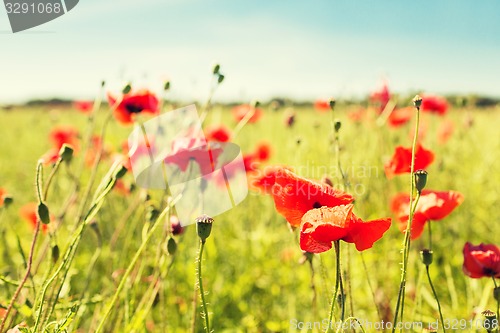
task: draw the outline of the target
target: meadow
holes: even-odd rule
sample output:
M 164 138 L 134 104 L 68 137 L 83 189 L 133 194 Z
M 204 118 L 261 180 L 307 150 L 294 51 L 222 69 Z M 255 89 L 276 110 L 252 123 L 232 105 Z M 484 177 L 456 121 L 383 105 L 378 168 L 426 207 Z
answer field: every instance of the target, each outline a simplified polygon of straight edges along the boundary
M 23 323 L 30 328 L 17 328 L 22 332 L 95 332 L 100 324 L 103 332 L 204 332 L 204 324 L 196 281 L 196 260 L 200 241 L 194 224 L 186 226 L 182 234 L 174 235 L 168 230 L 171 220 L 163 216 L 150 239 L 148 233 L 166 205 L 164 191 L 142 189 L 136 186 L 130 172 L 120 179 L 119 186 L 107 174 L 132 129 L 110 118 L 102 145 L 104 153 L 92 176 L 92 161 L 86 163 L 85 145 L 90 116 L 70 106 L 17 107 L 0 111 L 0 186 L 14 201 L 0 208 L 1 255 L 0 276 L 0 314 L 4 314 L 25 273 L 35 227 L 19 212 L 29 202 L 37 202 L 37 162 L 52 146 L 49 134 L 54 127 L 68 124 L 79 131 L 74 140 L 78 146 L 70 163 L 61 162 L 44 201 L 53 216 L 46 231 L 40 230 L 34 251 L 32 273 L 27 279 L 12 308 L 4 330 Z M 392 331 L 379 323 L 393 322 L 400 284 L 403 241 L 405 236 L 398 228 L 398 219 L 391 209 L 391 200 L 397 193 L 410 193 L 410 172 L 387 177 L 384 167 L 398 146 L 411 147 L 416 115 L 411 98 L 400 98 L 398 106 L 412 108 L 411 119 L 393 128 L 373 103 L 349 104 L 337 101 L 334 109 L 318 110 L 312 106 L 260 105 L 261 119 L 244 124 L 233 139 L 245 155 L 262 143 L 270 153 L 255 167 L 260 172 L 273 165 L 289 166 L 299 176 L 318 181 L 327 175 L 334 187 L 355 196 L 354 213 L 365 221 L 388 217 L 392 218 L 391 226 L 371 248 L 359 252 L 351 243 L 340 242 L 345 309 L 345 317 L 356 317 L 367 332 Z M 336 257 L 333 249 L 319 254 L 304 254 L 299 244 L 300 227 L 294 229 L 276 209 L 272 196 L 251 189 L 246 199 L 236 207 L 214 218 L 211 235 L 207 240 L 202 262 L 204 287 L 211 328 L 214 332 L 322 332 L 329 314 L 336 283 Z M 500 243 L 499 182 L 500 137 L 498 131 L 500 112 L 498 108 L 479 109 L 472 105 L 450 106 L 445 115 L 420 111 L 420 143 L 434 154 L 434 160 L 426 169 L 428 176 L 425 188 L 440 191 L 457 191 L 463 195 L 463 202 L 441 220 L 431 222 L 433 262 L 429 270 L 449 332 L 483 332 L 484 310 L 498 311 L 491 278 L 472 278 L 463 273 L 465 242 L 495 244 Z M 426 267 L 420 259 L 420 250 L 430 247 L 427 227 L 419 238 L 410 243 L 403 322 L 422 323 L 402 331 L 421 332 L 440 319 L 437 304 L 426 275 Z M 231 131 L 239 125 L 230 106 L 214 105 L 208 112 L 204 127 L 223 125 Z M 106 196 L 97 204 L 72 254 L 68 265 L 63 265 L 69 245 L 82 224 L 82 217 L 91 210 L 95 191 Z M 92 133 L 100 134 L 111 110 L 106 103 L 95 112 Z M 43 192 L 54 164 L 46 163 L 41 171 Z M 342 296 L 335 306 L 333 320 L 339 321 Z M 141 245 L 143 250 L 131 270 L 127 269 Z M 333 123 L 340 122 L 337 142 Z M 118 287 L 120 292 L 105 316 Z M 173 108 L 167 101 L 165 112 Z M 344 330 L 362 332 L 361 328 Z

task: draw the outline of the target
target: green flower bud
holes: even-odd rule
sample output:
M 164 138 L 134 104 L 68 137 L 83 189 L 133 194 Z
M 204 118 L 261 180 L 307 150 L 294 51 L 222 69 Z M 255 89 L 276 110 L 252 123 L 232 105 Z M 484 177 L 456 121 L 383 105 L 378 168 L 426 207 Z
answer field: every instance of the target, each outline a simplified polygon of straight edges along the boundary
M 49 224 L 50 222 L 50 216 L 48 207 L 42 202 L 38 204 L 38 208 L 37 211 L 38 217 L 43 224 Z
M 218 82 L 219 84 L 222 83 L 225 77 L 223 74 L 219 74 L 218 78 Z
M 420 251 L 421 259 L 424 264 L 424 265 L 428 266 L 432 264 L 433 260 L 433 251 L 428 249 L 423 249 L 425 250 Z
M 115 172 L 115 179 L 119 179 L 121 178 L 127 173 L 128 169 L 122 164 Z
M 168 91 L 170 88 L 170 81 L 167 80 L 164 85 L 164 91 Z
M 5 207 L 6 208 L 12 204 L 14 200 L 11 196 L 8 195 L 3 198 L 3 204 Z
M 414 173 L 415 185 L 415 186 L 418 192 L 420 193 L 425 187 L 427 181 L 427 177 L 428 173 L 424 170 L 418 170 Z
M 220 68 L 220 64 L 215 64 L 213 67 L 213 71 L 212 69 L 213 74 L 219 74 Z
M 101 87 L 104 87 L 106 83 L 105 79 L 104 81 L 103 79 L 101 82 Z
M 333 111 L 335 107 L 336 101 L 334 98 L 330 98 L 329 101 L 329 105 L 331 110 Z
M 155 207 L 151 205 L 146 208 L 146 219 L 148 222 L 152 222 L 156 220 L 160 213 Z
M 53 262 L 54 263 L 56 263 L 58 261 L 60 254 L 60 250 L 57 244 L 52 247 L 51 254 Z
M 69 145 L 65 143 L 66 144 L 63 144 L 59 152 L 59 156 L 63 161 L 70 162 L 73 156 L 74 149 Z
M 128 94 L 131 91 L 132 87 L 130 83 L 127 83 L 122 90 L 123 95 L 124 94 Z
M 210 236 L 214 219 L 210 217 L 207 215 L 202 215 L 198 217 L 195 220 L 197 224 L 197 231 L 198 235 L 203 243 L 204 243 L 209 236 Z
M 416 95 L 413 99 L 413 103 L 416 108 L 419 109 L 420 109 L 422 101 L 422 98 L 418 95 Z
M 336 119 L 338 120 L 335 120 L 334 124 L 334 128 L 336 132 L 339 132 L 340 129 L 342 124 L 340 120 Z
M 260 106 L 260 102 L 258 100 L 254 100 L 255 101 L 252 101 L 251 105 L 253 106 L 251 107 L 258 108 Z
M 175 239 L 171 237 L 168 239 L 167 246 L 167 250 L 169 255 L 173 255 L 175 254 L 177 249 L 177 245 Z

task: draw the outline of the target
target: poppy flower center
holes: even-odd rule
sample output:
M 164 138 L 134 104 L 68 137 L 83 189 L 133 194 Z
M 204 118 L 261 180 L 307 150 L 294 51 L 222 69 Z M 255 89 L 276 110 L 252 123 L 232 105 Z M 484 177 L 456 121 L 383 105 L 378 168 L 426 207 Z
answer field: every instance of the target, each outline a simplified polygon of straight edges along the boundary
M 323 206 L 318 202 L 314 202 L 313 207 L 313 208 L 317 208 L 315 209 L 320 208 Z
M 139 113 L 144 109 L 141 106 L 132 104 L 126 104 L 125 106 L 126 110 L 130 113 Z

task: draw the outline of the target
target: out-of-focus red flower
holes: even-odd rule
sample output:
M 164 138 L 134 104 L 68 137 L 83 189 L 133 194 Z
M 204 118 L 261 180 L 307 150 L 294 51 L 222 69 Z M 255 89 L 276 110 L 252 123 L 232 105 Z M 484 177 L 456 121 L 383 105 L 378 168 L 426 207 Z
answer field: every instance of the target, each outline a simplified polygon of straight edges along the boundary
M 205 131 L 205 136 L 206 140 L 210 141 L 227 142 L 230 140 L 231 135 L 231 131 L 226 127 L 223 125 L 215 125 L 217 126 L 212 126 L 208 127 Z
M 186 171 L 190 162 L 195 161 L 199 166 L 201 174 L 204 175 L 208 174 L 214 171 L 219 156 L 223 151 L 219 144 L 215 143 L 208 143 L 203 139 L 182 137 L 173 141 L 172 146 L 172 153 L 164 159 L 165 162 L 177 165 L 182 171 Z
M 60 125 L 62 126 L 57 126 L 53 128 L 49 134 L 49 138 L 55 149 L 59 150 L 64 143 L 71 145 L 77 151 L 79 144 L 79 131 L 75 127 L 67 125 Z
M 295 118 L 295 113 L 293 112 L 289 112 L 285 113 L 285 118 L 284 120 L 285 126 L 290 127 L 292 127 L 294 124 L 296 119 Z
M 170 216 L 170 221 L 171 231 L 173 235 L 180 235 L 180 234 L 184 233 L 185 229 L 181 224 L 177 216 L 173 215 Z
M 406 107 L 404 108 L 397 108 L 392 111 L 388 118 L 388 124 L 392 127 L 398 127 L 403 125 L 407 123 L 412 117 L 415 113 L 415 109 L 412 107 Z
M 467 241 L 463 249 L 464 260 L 463 267 L 463 272 L 468 276 L 472 278 L 491 277 L 500 278 L 500 248 L 493 244 L 484 244 L 482 243 L 476 246 L 473 245 Z
M 441 220 L 447 216 L 459 205 L 463 202 L 464 198 L 461 193 L 453 191 L 441 191 L 423 190 L 415 211 L 412 224 L 411 237 L 412 239 L 416 239 L 422 234 L 425 224 L 429 221 Z M 395 196 L 392 200 L 391 205 L 391 209 L 394 213 L 400 222 L 399 226 L 400 230 L 404 232 L 406 230 L 410 209 L 409 194 L 402 193 Z
M 136 92 L 131 92 L 122 96 L 120 100 L 108 93 L 108 100 L 109 104 L 113 109 L 113 113 L 117 121 L 124 125 L 128 125 L 133 123 L 136 114 L 143 113 L 157 114 L 159 111 L 159 101 L 155 94 L 147 90 L 140 90 Z
M 318 111 L 322 112 L 326 112 L 330 110 L 331 110 L 329 100 L 323 99 L 317 99 L 314 104 L 314 108 Z
M 5 189 L 1 188 L 0 189 L 0 207 L 2 207 L 4 203 L 4 199 L 7 195 L 7 191 Z
M 397 146 L 391 160 L 386 163 L 384 168 L 387 177 L 391 178 L 395 175 L 399 174 L 410 173 L 411 169 L 412 148 L 406 148 L 401 146 Z M 417 144 L 415 155 L 415 161 L 414 170 L 426 169 L 434 160 L 434 156 L 433 152 L 424 148 L 421 144 Z
M 422 98 L 421 110 L 424 112 L 428 112 L 433 113 L 440 115 L 444 115 L 447 112 L 448 108 L 448 103 L 446 99 L 442 97 L 430 95 L 423 95 Z
M 86 154 L 85 159 L 85 163 L 89 168 L 93 165 L 96 158 L 100 150 L 102 149 L 101 161 L 102 160 L 107 158 L 111 155 L 112 151 L 112 147 L 110 145 L 104 144 L 104 146 L 103 147 L 102 138 L 98 135 L 93 135 L 91 139 L 91 142 Z
M 244 105 L 240 105 L 233 108 L 232 111 L 233 116 L 237 122 L 239 122 L 244 119 L 247 115 L 248 113 L 249 120 L 248 118 L 248 123 L 254 123 L 258 121 L 262 116 L 263 113 L 261 108 L 256 107 L 258 108 L 251 107 L 253 106 L 246 104 L 242 104 Z
M 37 215 L 38 205 L 37 203 L 32 202 L 27 204 L 26 204 L 20 208 L 20 216 L 25 220 L 30 223 L 30 225 L 34 228 L 35 228 L 37 223 L 38 217 Z M 42 223 L 41 225 L 43 233 L 44 232 L 46 232 L 48 228 L 48 225 Z M 53 216 L 51 216 L 51 221 L 53 218 Z
M 383 83 L 378 89 L 371 93 L 370 98 L 371 101 L 379 104 L 379 112 L 382 112 L 389 101 L 391 97 L 391 96 L 387 83 Z
M 358 123 L 363 121 L 366 117 L 366 109 L 362 108 L 361 108 L 356 111 L 350 112 L 347 114 L 348 118 L 354 122 Z
M 130 184 L 126 184 L 122 179 L 117 179 L 113 188 L 114 191 L 119 194 L 123 196 L 126 196 L 130 194 L 131 193 L 131 189 Z
M 272 189 L 272 193 L 275 204 L 277 210 L 292 226 L 297 227 L 300 225 L 302 217 L 309 210 L 325 206 L 332 207 L 351 203 L 354 199 L 351 195 L 333 188 L 328 185 L 314 182 L 298 176 L 285 168 L 282 167 L 274 172 L 275 182 Z
M 353 204 L 330 207 L 323 207 L 307 211 L 302 218 L 300 238 L 300 245 L 302 250 L 313 253 L 320 253 L 331 249 L 333 241 L 343 240 L 349 243 L 354 243 L 358 251 L 362 251 L 371 248 L 375 242 L 381 238 L 386 231 L 390 228 L 391 222 L 390 218 L 379 219 L 365 222 L 352 213 Z
M 262 142 L 258 144 L 255 151 L 255 154 L 258 160 L 262 162 L 269 160 L 271 153 L 271 146 L 266 142 Z
M 449 140 L 452 135 L 454 131 L 454 124 L 452 120 L 446 119 L 441 122 L 438 129 L 437 133 L 438 141 L 439 143 L 444 144 Z
M 93 101 L 74 101 L 73 103 L 73 107 L 77 110 L 83 113 L 89 113 L 92 111 L 93 107 Z

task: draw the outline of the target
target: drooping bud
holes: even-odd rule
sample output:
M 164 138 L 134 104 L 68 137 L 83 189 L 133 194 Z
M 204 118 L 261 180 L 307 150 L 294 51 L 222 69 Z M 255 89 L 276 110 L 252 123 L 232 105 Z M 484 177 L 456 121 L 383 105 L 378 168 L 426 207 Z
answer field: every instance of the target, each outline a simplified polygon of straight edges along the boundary
M 154 222 L 156 220 L 160 213 L 153 205 L 151 205 L 146 208 L 146 221 L 150 222 Z
M 63 161 L 70 162 L 73 156 L 74 149 L 69 145 L 65 143 L 64 143 L 61 148 L 59 152 L 59 156 Z
M 52 247 L 51 252 L 52 260 L 54 264 L 58 261 L 60 254 L 60 250 L 57 244 L 56 244 Z
M 43 224 L 49 224 L 50 222 L 50 216 L 48 207 L 42 202 L 41 201 L 38 205 L 37 212 L 38 217 Z
M 222 83 L 225 77 L 223 74 L 219 74 L 218 78 L 218 82 L 219 84 Z
M 424 250 L 420 251 L 421 259 L 424 264 L 424 265 L 429 266 L 432 264 L 433 260 L 433 251 L 428 249 L 422 249 Z
M 336 119 L 338 120 L 335 120 L 334 125 L 335 132 L 337 132 L 338 133 L 340 129 L 342 124 L 340 120 Z
M 168 91 L 170 88 L 170 82 L 168 79 L 164 84 L 164 91 Z
M 195 220 L 197 224 L 197 231 L 198 235 L 203 243 L 204 243 L 209 236 L 210 236 L 214 219 L 210 217 L 207 215 L 202 215 L 198 217 Z
M 175 239 L 171 237 L 168 239 L 167 246 L 167 250 L 169 255 L 173 255 L 175 254 L 177 249 L 177 245 Z
M 335 106 L 336 102 L 337 101 L 333 98 L 330 98 L 329 101 L 329 105 L 331 110 L 334 111 Z
M 419 193 L 425 188 L 427 180 L 427 177 L 428 173 L 424 170 L 418 170 L 414 173 L 415 185 L 415 186 L 417 190 Z
M 219 74 L 220 68 L 220 64 L 216 63 L 213 67 L 213 71 L 212 69 L 213 74 Z
M 115 179 L 119 179 L 121 178 L 127 173 L 128 169 L 122 164 L 121 163 L 120 168 L 119 166 L 115 172 L 115 176 L 114 174 Z
M 413 99 L 413 103 L 416 108 L 419 109 L 420 109 L 422 101 L 422 98 L 418 95 L 416 95 Z
M 5 208 L 9 208 L 7 207 L 10 206 L 13 202 L 14 201 L 13 197 L 12 197 L 8 195 L 7 195 L 5 196 L 4 196 L 3 200 L 3 204 Z
M 101 82 L 101 87 L 104 87 L 106 83 L 105 79 L 104 81 L 103 79 Z
M 131 91 L 132 87 L 130 83 L 127 83 L 122 90 L 123 95 L 124 94 L 128 94 Z
M 251 104 L 253 108 L 258 108 L 260 106 L 260 102 L 257 100 L 253 100 Z

